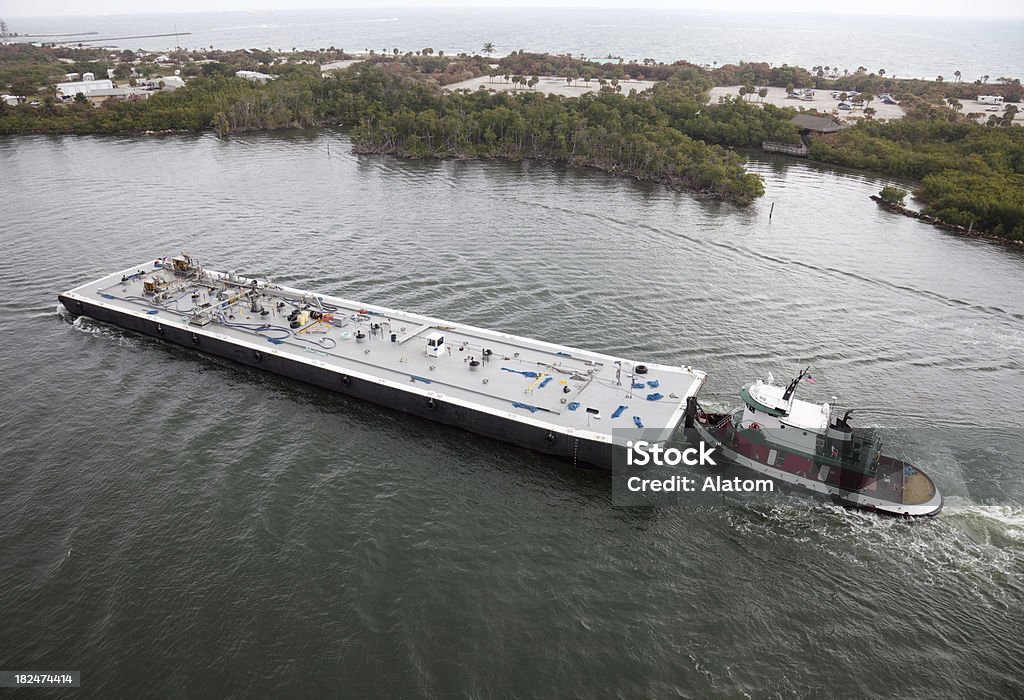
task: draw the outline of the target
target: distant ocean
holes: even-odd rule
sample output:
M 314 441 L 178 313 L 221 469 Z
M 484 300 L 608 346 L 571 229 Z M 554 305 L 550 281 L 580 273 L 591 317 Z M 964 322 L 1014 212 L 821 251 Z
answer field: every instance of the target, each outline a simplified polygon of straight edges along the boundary
M 50 18 L 6 17 L 10 31 L 25 34 L 100 32 L 82 41 L 189 31 L 178 37 L 119 39 L 99 43 L 120 48 L 164 50 L 180 45 L 184 47 L 312 49 L 334 46 L 351 52 L 432 48 L 450 53 L 479 52 L 485 41 L 494 43 L 500 56 L 519 49 L 541 52 L 582 54 L 589 57 L 620 56 L 628 60 L 650 58 L 667 62 L 683 59 L 703 65 L 756 61 L 805 66 L 834 66 L 854 72 L 859 66 L 897 76 L 953 79 L 957 69 L 965 82 L 989 75 L 992 81 L 1002 76 L 1024 77 L 1024 19 L 990 19 L 885 17 L 667 10 L 502 8 L 484 9 L 370 9 L 90 16 Z

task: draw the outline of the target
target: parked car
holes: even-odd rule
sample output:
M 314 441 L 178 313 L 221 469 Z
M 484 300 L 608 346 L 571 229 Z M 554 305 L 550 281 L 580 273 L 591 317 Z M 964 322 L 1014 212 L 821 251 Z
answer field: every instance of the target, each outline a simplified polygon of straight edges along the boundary
M 853 109 L 852 105 L 846 102 L 841 102 L 837 105 L 837 109 L 847 111 L 849 111 Z

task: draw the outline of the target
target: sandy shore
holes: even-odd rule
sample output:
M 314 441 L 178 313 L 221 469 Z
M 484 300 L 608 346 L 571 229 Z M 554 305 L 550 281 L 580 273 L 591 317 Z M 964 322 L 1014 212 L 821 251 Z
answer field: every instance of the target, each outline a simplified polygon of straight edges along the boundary
M 574 97 L 590 92 L 596 92 L 600 87 L 597 80 L 591 80 L 589 86 L 582 80 L 578 80 L 574 85 L 569 85 L 565 78 L 548 76 L 542 76 L 539 83 L 531 90 L 545 93 Z M 477 90 L 482 86 L 486 89 L 494 91 L 526 91 L 530 90 L 505 81 L 500 77 L 489 77 L 485 76 L 447 85 L 446 89 L 452 91 L 462 89 Z M 639 92 L 649 89 L 654 85 L 654 81 L 623 80 L 618 83 L 622 86 L 622 93 L 627 95 L 632 88 Z
M 809 109 L 814 109 L 823 113 L 834 113 L 843 120 L 851 122 L 863 118 L 863 111 L 860 107 L 849 111 L 838 110 L 837 106 L 840 101 L 832 97 L 830 90 L 815 90 L 813 100 L 788 99 L 785 88 L 767 87 L 768 94 L 763 101 L 780 107 L 789 107 Z M 905 114 L 899 106 L 883 104 L 877 97 L 868 105 L 876 110 L 875 119 L 882 120 L 901 119 Z M 726 87 L 714 87 L 710 92 L 710 102 L 715 103 L 721 97 L 728 95 L 733 97 L 738 96 L 739 85 Z M 748 99 L 752 104 L 758 104 L 762 100 L 756 94 Z

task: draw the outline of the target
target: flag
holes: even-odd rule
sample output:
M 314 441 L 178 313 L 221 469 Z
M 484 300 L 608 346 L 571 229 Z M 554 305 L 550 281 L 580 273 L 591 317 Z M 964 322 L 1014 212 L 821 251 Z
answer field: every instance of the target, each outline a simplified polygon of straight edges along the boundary
M 816 384 L 817 380 L 812 376 L 808 374 L 805 378 L 805 382 L 812 384 Z

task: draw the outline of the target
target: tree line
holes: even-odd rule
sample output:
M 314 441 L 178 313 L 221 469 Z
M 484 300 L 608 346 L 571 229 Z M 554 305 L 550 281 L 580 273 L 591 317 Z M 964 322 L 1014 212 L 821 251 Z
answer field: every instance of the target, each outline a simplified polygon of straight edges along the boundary
M 295 65 L 265 85 L 218 73 L 192 78 L 186 87 L 133 102 L 108 102 L 98 109 L 85 104 L 59 105 L 47 96 L 42 107 L 0 107 L 0 133 L 128 133 L 213 130 L 222 136 L 246 131 L 342 124 L 350 127 L 355 150 L 411 157 L 540 159 L 596 168 L 746 204 L 763 193 L 761 178 L 744 170 L 744 158 L 719 145 L 757 145 L 767 134 L 796 136 L 781 109 L 777 114 L 739 103 L 702 106 L 701 85 L 663 85 L 650 94 L 623 95 L 610 93 L 573 98 L 532 93 L 444 92 L 424 82 L 411 80 L 388 65 L 360 65 L 323 78 L 315 66 Z
M 754 63 L 708 70 L 682 62 L 668 65 L 653 62 L 600 65 L 568 57 L 514 52 L 493 69 L 479 56 L 453 59 L 422 51 L 402 53 L 393 49 L 324 79 L 315 64 L 281 63 L 276 53 L 256 51 L 217 53 L 218 62 L 189 63 L 182 72 L 193 75 L 185 88 L 134 102 L 108 102 L 98 109 L 85 104 L 57 104 L 51 96 L 41 96 L 39 107 L 0 105 L 0 133 L 127 133 L 212 130 L 223 136 L 246 131 L 342 124 L 350 130 L 356 150 L 412 157 L 541 159 L 597 168 L 700 192 L 707 196 L 747 203 L 764 191 L 759 178 L 744 171 L 741 157 L 720 147 L 759 147 L 763 141 L 799 142 L 797 131 L 790 121 L 794 110 L 727 98 L 709 106 L 706 92 L 718 82 L 807 84 L 882 89 L 891 84 L 921 93 L 896 93 L 909 106 L 907 119 L 883 124 L 868 118 L 836 135 L 812 140 L 811 159 L 919 180 L 914 194 L 936 218 L 1005 236 L 1022 238 L 1022 142 L 1024 130 L 1012 123 L 1012 110 L 982 126 L 960 114 L 938 90 L 974 90 L 966 85 L 905 81 L 860 70 L 840 77 L 820 66 L 811 70 Z M 443 92 L 438 85 L 489 71 L 498 75 L 564 74 L 569 79 L 618 80 L 618 76 L 663 80 L 648 92 L 619 94 L 607 83 L 597 93 L 573 99 L 538 93 Z M 0 66 L 13 75 L 17 65 L 53 71 L 66 65 L 37 47 L 0 50 Z M 279 78 L 263 85 L 234 77 L 238 61 L 257 62 Z M 92 68 L 100 53 L 62 49 L 77 61 L 73 68 Z M 987 89 L 1012 97 L 1020 82 L 1002 79 Z M 332 47 L 321 55 L 332 59 L 345 53 Z
M 886 123 L 864 121 L 829 138 L 813 140 L 810 151 L 812 159 L 919 180 L 921 184 L 914 191 L 915 197 L 925 204 L 923 212 L 947 222 L 1013 239 L 1024 240 L 1024 129 L 1019 126 L 989 126 L 966 120 L 952 122 L 944 120 L 918 121 L 905 119 Z
M 425 94 L 398 100 L 394 108 L 369 110 L 351 134 L 356 150 L 363 153 L 387 153 L 410 157 L 537 159 L 594 168 L 701 193 L 708 197 L 746 203 L 763 194 L 761 178 L 744 170 L 744 158 L 729 150 L 685 135 L 656 98 L 610 94 L 588 94 L 576 99 L 530 92 L 515 95 L 478 90 L 447 95 Z

